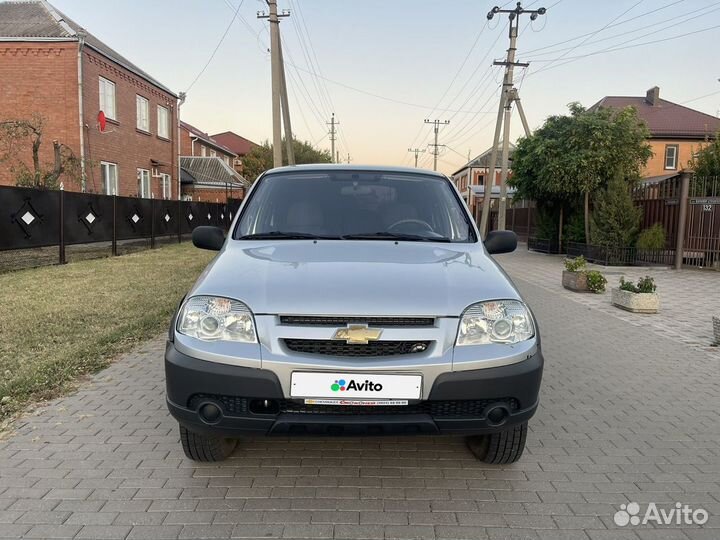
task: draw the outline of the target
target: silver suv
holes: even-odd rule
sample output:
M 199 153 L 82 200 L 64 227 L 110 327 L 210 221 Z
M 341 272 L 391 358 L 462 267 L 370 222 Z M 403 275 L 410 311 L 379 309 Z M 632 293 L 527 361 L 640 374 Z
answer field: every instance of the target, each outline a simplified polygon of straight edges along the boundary
M 444 175 L 413 169 L 321 165 L 278 168 L 267 172 L 256 181 L 235 218 L 228 238 L 220 228 L 198 226 L 192 234 L 196 247 L 219 251 L 180 305 L 171 325 L 165 356 L 168 408 L 179 423 L 183 450 L 190 459 L 213 462 L 229 456 L 239 435 L 466 434 L 473 454 L 489 463 L 513 463 L 523 454 L 528 420 L 537 408 L 543 361 L 536 321 L 510 280 L 488 254 L 513 251 L 517 243 L 514 232 L 492 231 L 482 244 L 476 227 L 453 184 Z

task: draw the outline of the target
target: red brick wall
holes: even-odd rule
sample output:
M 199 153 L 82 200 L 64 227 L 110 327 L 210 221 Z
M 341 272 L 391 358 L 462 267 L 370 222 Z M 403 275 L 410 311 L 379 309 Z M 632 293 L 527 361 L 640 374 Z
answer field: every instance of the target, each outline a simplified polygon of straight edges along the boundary
M 138 195 L 137 168 L 152 170 L 151 159 L 165 164 L 158 167 L 158 172 L 171 174 L 172 198 L 177 198 L 177 165 L 175 140 L 177 136 L 176 98 L 86 47 L 83 56 L 83 105 L 85 120 L 86 159 L 92 161 L 92 166 L 86 166 L 87 191 L 102 193 L 101 161 L 116 163 L 118 167 L 118 195 L 133 196 Z M 116 103 L 116 123 L 108 120 L 105 132 L 101 133 L 98 128 L 97 116 L 100 109 L 99 100 L 99 80 L 101 76 L 115 83 Z M 138 94 L 149 100 L 149 116 L 150 134 L 136 129 L 136 98 Z M 158 133 L 157 105 L 165 106 L 170 112 L 170 140 L 159 138 Z M 163 196 L 159 178 L 151 178 L 151 190 L 157 199 Z
M 77 42 L 38 43 L 16 42 L 2 42 L 0 46 L 0 121 L 14 119 L 30 119 L 35 112 L 41 114 L 45 121 L 40 157 L 43 163 L 51 164 L 53 159 L 52 142 L 55 139 L 71 148 L 79 158 L 79 134 L 77 72 Z M 10 162 L 0 163 L 0 185 L 15 185 L 15 180 L 10 170 Z M 18 155 L 28 167 L 32 169 L 32 155 L 29 145 Z M 68 189 L 80 189 L 80 183 L 73 187 L 66 179 L 61 177 Z
M 209 202 L 214 202 L 226 203 L 228 197 L 235 199 L 240 199 L 244 198 L 244 188 L 233 188 L 231 192 L 228 188 L 227 195 L 224 188 L 220 189 L 196 188 L 189 186 L 184 186 L 182 191 L 183 196 L 192 196 L 192 201 Z

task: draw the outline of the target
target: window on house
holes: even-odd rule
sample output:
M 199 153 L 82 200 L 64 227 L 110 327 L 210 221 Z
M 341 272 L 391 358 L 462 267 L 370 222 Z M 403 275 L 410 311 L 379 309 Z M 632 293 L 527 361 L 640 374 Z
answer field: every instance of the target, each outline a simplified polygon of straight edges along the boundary
M 166 107 L 158 106 L 158 136 L 168 139 L 170 138 L 170 118 L 169 111 Z
M 104 113 L 106 118 L 116 120 L 115 83 L 102 77 L 99 77 L 99 94 L 100 110 Z
M 149 122 L 149 100 L 139 95 L 136 95 L 136 128 L 148 132 L 150 131 Z
M 205 146 L 201 146 L 201 157 L 206 157 L 207 155 L 207 150 Z
M 665 150 L 665 169 L 673 170 L 677 169 L 678 151 L 678 145 L 666 145 Z
M 171 185 L 171 175 L 162 173 L 161 177 L 162 199 L 170 199 L 172 194 Z
M 118 177 L 117 164 L 108 162 L 101 161 L 100 166 L 103 189 L 103 193 L 107 195 L 118 195 Z
M 216 151 L 214 150 L 210 150 L 210 156 L 212 157 L 216 157 L 217 155 Z
M 150 198 L 151 193 L 150 188 L 150 171 L 145 169 L 137 169 L 138 191 L 138 196 L 142 198 Z
M 228 156 L 223 156 L 223 159 L 225 163 L 229 166 L 230 165 L 230 161 Z

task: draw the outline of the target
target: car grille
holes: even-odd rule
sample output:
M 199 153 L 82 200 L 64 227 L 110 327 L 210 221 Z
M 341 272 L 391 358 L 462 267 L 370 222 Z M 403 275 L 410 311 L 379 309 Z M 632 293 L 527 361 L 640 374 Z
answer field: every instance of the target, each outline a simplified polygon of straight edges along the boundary
M 284 343 L 290 350 L 306 354 L 336 356 L 341 357 L 380 357 L 422 353 L 428 349 L 431 341 L 376 341 L 365 344 L 349 344 L 341 340 L 325 340 L 291 339 L 285 338 Z
M 434 417 L 468 417 L 475 418 L 482 417 L 486 408 L 491 404 L 506 403 L 511 412 L 517 411 L 519 407 L 518 401 L 514 398 L 504 398 L 468 400 L 447 400 L 425 401 L 404 406 L 345 406 L 323 405 L 310 405 L 290 400 L 270 400 L 279 404 L 278 412 L 292 414 L 325 414 L 349 416 L 357 415 L 394 414 L 428 414 Z M 256 399 L 235 396 L 204 394 L 195 394 L 189 399 L 188 408 L 194 409 L 203 401 L 211 400 L 221 403 L 227 415 L 245 415 L 249 413 L 250 403 Z
M 433 317 L 346 317 L 324 316 L 300 316 L 282 315 L 280 319 L 281 324 L 303 326 L 345 326 L 349 324 L 366 324 L 370 326 L 391 327 L 430 327 L 434 325 L 435 321 Z

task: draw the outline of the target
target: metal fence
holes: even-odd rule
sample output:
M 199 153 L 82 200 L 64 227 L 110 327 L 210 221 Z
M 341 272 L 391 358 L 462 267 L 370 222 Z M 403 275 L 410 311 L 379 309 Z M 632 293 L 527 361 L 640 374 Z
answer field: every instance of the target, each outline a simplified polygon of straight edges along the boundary
M 228 228 L 240 204 L 240 200 L 230 199 L 227 204 L 202 202 L 148 199 L 16 187 L 0 186 L 0 271 L 49 264 L 65 264 L 70 253 L 78 258 L 113 256 L 139 249 L 152 248 L 158 243 L 179 242 L 188 237 L 194 228 L 201 225 L 211 225 Z
M 572 258 L 582 255 L 588 262 L 609 266 L 670 266 L 674 264 L 675 250 L 671 249 L 660 249 L 656 250 L 640 249 L 633 247 L 610 247 L 571 242 L 567 242 L 565 253 Z

